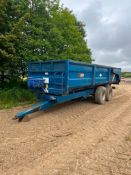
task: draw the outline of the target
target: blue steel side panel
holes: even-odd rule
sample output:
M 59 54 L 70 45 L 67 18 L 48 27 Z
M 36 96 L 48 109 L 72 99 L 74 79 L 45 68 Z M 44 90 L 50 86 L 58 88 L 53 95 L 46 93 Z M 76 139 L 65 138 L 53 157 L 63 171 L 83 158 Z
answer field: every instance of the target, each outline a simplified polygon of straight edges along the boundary
M 65 93 L 66 92 L 67 92 L 67 73 L 66 67 L 67 61 L 50 61 L 46 62 L 33 62 L 29 64 L 28 84 L 29 88 L 36 91 L 36 87 L 34 84 L 38 85 L 39 90 L 42 92 L 44 91 L 44 83 L 43 79 L 46 78 L 50 79 L 49 80 L 48 89 L 48 93 L 52 94 L 56 94 L 60 95 Z M 34 86 L 35 88 L 33 88 Z M 42 88 L 39 88 L 40 87 Z
M 60 61 L 56 62 L 52 62 L 52 69 L 48 69 L 48 71 L 49 75 L 45 76 L 49 78 L 49 88 L 48 86 L 49 93 L 54 94 L 61 94 L 65 93 L 66 89 L 66 62 L 64 61 Z M 42 67 L 44 68 L 44 66 Z M 44 71 L 44 69 L 42 70 Z M 52 74 L 51 72 L 52 70 Z
M 88 64 L 80 62 L 69 61 L 69 87 L 70 89 L 88 87 L 90 86 L 91 87 L 102 85 L 115 83 L 119 83 L 121 78 L 121 69 L 117 68 L 92 64 Z
M 69 67 L 69 88 L 78 88 L 92 85 L 93 67 L 92 65 L 79 64 L 74 62 L 70 62 Z
M 84 64 L 76 62 L 70 62 L 69 67 L 69 88 L 73 89 L 74 88 L 81 88 L 89 86 L 96 86 L 100 84 L 105 84 L 110 82 L 110 69 L 109 67 L 105 67 L 96 65 Z
M 46 93 L 57 95 L 64 95 L 70 93 L 79 89 L 98 86 L 100 85 L 104 85 L 110 83 L 110 84 L 115 83 L 119 83 L 121 78 L 121 69 L 111 67 L 92 64 L 87 64 L 85 63 L 68 60 L 53 61 L 51 60 L 52 61 L 42 62 L 33 62 L 29 64 L 28 71 L 29 71 L 28 76 L 28 87 L 36 91 L 44 92 L 44 84 L 45 86 L 43 79 L 48 77 L 49 81 L 48 88 L 48 92 Z
M 108 83 L 109 81 L 109 68 L 97 67 L 96 66 L 95 75 L 95 83 L 96 85 Z

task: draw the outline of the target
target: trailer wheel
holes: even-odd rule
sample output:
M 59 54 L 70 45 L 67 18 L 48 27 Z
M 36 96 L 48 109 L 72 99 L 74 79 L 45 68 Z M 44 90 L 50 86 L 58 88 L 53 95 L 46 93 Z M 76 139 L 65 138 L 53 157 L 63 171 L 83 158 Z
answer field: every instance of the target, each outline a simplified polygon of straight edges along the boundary
M 112 89 L 111 85 L 107 85 L 106 88 L 106 101 L 111 101 L 112 99 Z
M 106 98 L 106 88 L 104 86 L 100 86 L 96 89 L 95 98 L 95 102 L 98 104 L 105 104 Z

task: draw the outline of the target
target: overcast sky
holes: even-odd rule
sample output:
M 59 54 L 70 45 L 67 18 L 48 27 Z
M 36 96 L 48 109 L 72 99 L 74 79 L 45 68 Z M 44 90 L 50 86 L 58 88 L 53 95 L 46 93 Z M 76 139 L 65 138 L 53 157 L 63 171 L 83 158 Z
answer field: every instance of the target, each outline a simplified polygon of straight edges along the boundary
M 95 63 L 102 64 L 110 65 L 113 66 L 122 67 L 123 70 L 126 70 L 131 71 L 131 0 L 61 0 L 61 1 L 64 5 L 72 10 L 79 20 L 83 21 L 86 25 L 87 36 L 88 42 L 89 47 L 92 49 L 93 55 L 93 59 L 95 59 Z

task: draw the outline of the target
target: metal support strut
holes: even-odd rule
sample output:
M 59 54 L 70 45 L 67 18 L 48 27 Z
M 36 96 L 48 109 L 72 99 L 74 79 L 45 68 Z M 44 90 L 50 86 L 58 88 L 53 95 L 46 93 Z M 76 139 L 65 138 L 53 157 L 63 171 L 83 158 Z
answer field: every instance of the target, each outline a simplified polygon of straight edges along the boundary
M 58 104 L 69 101 L 75 99 L 83 97 L 85 98 L 89 96 L 87 95 L 94 94 L 94 89 L 88 89 L 90 90 L 86 90 L 78 92 L 77 92 L 63 96 L 55 96 L 45 95 L 44 98 L 45 98 L 44 101 L 43 101 L 39 103 L 34 105 L 30 108 L 17 114 L 14 119 L 18 119 L 20 122 L 25 116 L 25 115 L 33 113 L 40 110 L 45 110 L 57 104 Z

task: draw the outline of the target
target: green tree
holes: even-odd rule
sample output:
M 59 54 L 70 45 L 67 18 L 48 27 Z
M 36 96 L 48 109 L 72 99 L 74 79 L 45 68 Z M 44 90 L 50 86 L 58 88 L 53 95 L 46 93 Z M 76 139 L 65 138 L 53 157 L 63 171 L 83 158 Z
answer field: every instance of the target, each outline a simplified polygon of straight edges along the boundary
M 25 16 L 27 16 L 27 13 L 26 15 L 25 11 L 27 5 L 27 1 L 22 0 L 22 1 L 9 0 L 3 1 L 5 0 L 0 0 L 0 24 L 0 81 L 1 85 L 3 85 L 5 80 L 10 82 L 15 80 L 18 79 L 18 74 L 19 70 L 18 67 L 20 67 L 19 64 L 19 55 L 20 51 L 19 47 L 20 39 L 20 33 L 22 33 L 24 24 L 25 20 L 26 22 Z M 17 27 L 17 31 L 16 29 Z
M 91 62 L 91 51 L 88 47 L 86 42 L 85 39 L 86 34 L 85 33 L 84 26 L 81 22 L 77 21 L 76 17 L 72 14 L 73 13 L 66 8 L 64 8 L 59 6 L 59 1 L 57 0 L 53 0 L 55 1 L 36 1 L 38 2 L 33 1 L 31 13 L 31 20 L 30 20 L 26 29 L 25 35 L 26 47 L 26 52 L 25 57 L 34 60 L 38 60 L 59 59 L 71 59 L 79 61 Z
M 14 17 L 13 15 L 15 10 L 13 9 L 12 2 L 8 1 L 1 0 L 0 3 L 0 25 L 1 23 L 0 28 L 0 66 L 1 82 L 3 83 L 5 78 L 9 79 L 10 81 L 10 77 L 6 75 L 9 74 L 13 74 L 14 72 L 14 63 L 16 59 L 15 44 L 16 39 L 15 35 L 14 35 L 11 33 L 12 23 Z
M 71 11 L 70 11 L 66 8 L 62 8 L 58 11 L 56 11 L 51 19 L 52 27 L 48 34 L 50 43 L 51 43 L 52 48 L 52 52 L 50 52 L 55 59 L 59 58 L 64 59 L 71 59 L 79 61 L 91 62 L 91 52 L 89 48 L 88 49 L 87 44 L 85 40 L 85 35 L 84 26 L 81 22 L 77 21 L 76 17 L 73 15 Z
M 1 83 L 4 84 L 4 80 L 8 78 L 10 82 L 14 80 L 16 81 L 21 75 L 24 76 L 27 68 L 27 63 L 32 60 L 38 60 L 61 59 L 71 59 L 79 61 L 91 62 L 91 51 L 88 47 L 87 43 L 85 39 L 86 34 L 85 32 L 83 23 L 77 20 L 74 14 L 66 8 L 60 6 L 59 0 L 11 0 L 0 0 L 0 37 L 0 71 Z

